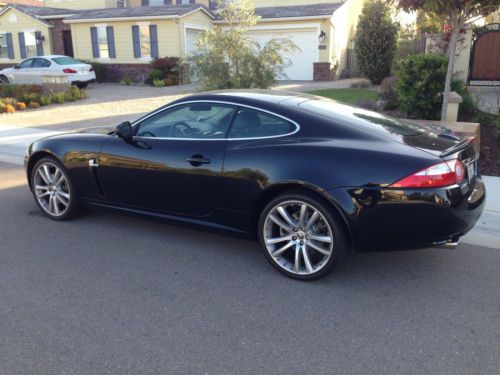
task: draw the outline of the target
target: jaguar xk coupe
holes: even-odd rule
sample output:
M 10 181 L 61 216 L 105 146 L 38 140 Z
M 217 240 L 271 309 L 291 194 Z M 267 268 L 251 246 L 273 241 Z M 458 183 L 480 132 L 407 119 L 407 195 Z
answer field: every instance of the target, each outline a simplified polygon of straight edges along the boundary
M 454 244 L 475 225 L 484 207 L 485 188 L 479 172 L 473 139 L 459 139 L 450 134 L 386 117 L 380 114 L 309 95 L 267 91 L 228 91 L 195 95 L 172 102 L 134 122 L 121 124 L 113 130 L 100 128 L 46 138 L 35 142 L 29 148 L 25 162 L 30 188 L 41 211 L 51 219 L 64 220 L 75 216 L 83 205 L 104 207 L 258 237 L 265 256 L 275 268 L 288 276 L 302 280 L 312 280 L 325 275 L 350 251 L 397 250 Z

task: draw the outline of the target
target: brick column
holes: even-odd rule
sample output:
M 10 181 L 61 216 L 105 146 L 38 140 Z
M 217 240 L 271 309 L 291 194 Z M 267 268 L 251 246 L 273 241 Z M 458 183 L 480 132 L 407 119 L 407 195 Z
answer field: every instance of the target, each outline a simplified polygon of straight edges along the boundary
M 314 63 L 313 78 L 314 81 L 329 81 L 333 80 L 333 73 L 331 67 L 331 63 L 327 62 L 316 62 L 318 63 Z

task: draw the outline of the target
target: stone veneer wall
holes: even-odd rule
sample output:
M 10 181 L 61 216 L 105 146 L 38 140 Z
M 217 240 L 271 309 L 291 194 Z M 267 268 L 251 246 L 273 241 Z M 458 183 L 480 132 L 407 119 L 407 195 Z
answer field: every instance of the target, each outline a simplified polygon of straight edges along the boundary
M 330 81 L 334 79 L 333 72 L 331 68 L 331 63 L 327 62 L 316 62 L 318 63 L 314 63 L 313 78 L 314 81 Z
M 142 82 L 146 80 L 151 69 L 151 65 L 147 64 L 105 64 L 107 71 L 107 81 L 112 82 L 117 82 L 121 80 L 124 75 L 128 75 L 133 81 L 138 82 Z

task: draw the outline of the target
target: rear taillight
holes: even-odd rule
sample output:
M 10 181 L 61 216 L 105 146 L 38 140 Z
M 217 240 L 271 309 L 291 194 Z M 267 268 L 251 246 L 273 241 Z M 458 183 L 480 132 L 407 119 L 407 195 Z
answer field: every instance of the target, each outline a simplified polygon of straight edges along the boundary
M 397 188 L 432 188 L 449 186 L 460 183 L 465 178 L 465 168 L 462 162 L 458 160 L 449 161 L 438 163 L 404 178 L 392 184 L 390 187 Z
M 67 68 L 63 70 L 64 73 L 71 74 L 76 74 L 77 72 L 76 70 L 68 68 Z

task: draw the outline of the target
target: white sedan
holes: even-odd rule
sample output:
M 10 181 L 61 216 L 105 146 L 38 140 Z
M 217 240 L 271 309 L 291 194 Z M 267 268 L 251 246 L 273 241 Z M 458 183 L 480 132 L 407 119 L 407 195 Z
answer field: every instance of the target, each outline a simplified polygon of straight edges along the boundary
M 40 85 L 50 80 L 50 77 L 62 77 L 67 80 L 69 84 L 75 85 L 80 88 L 84 88 L 90 83 L 95 82 L 96 76 L 93 67 L 71 57 L 59 55 L 49 55 L 47 56 L 42 56 L 25 59 L 13 67 L 0 70 L 0 83 L 25 84 L 36 84 Z

